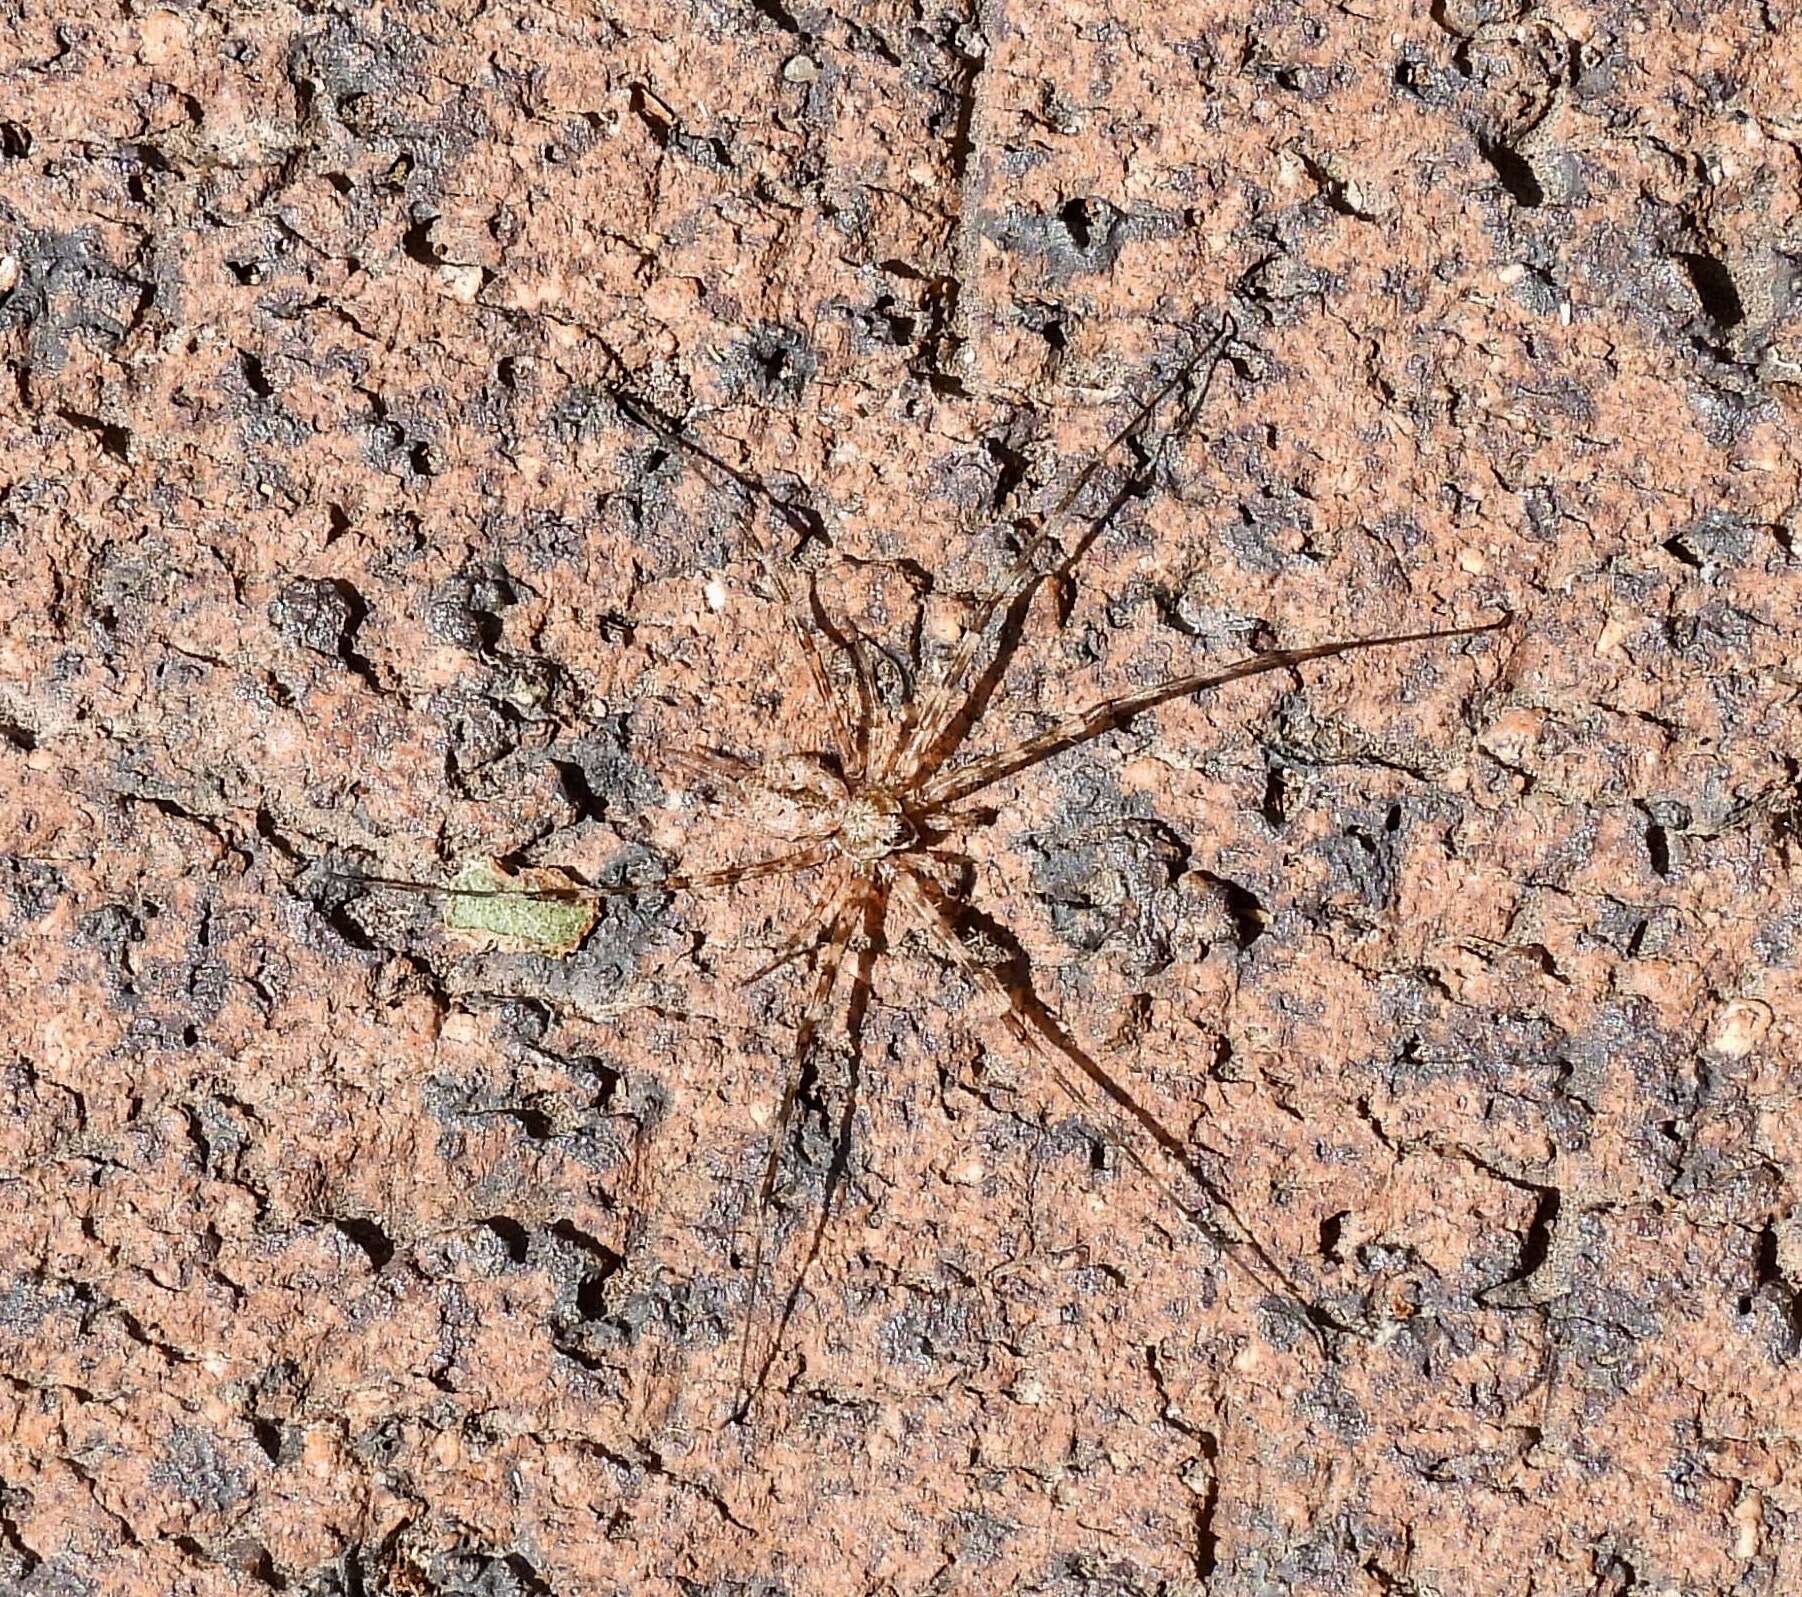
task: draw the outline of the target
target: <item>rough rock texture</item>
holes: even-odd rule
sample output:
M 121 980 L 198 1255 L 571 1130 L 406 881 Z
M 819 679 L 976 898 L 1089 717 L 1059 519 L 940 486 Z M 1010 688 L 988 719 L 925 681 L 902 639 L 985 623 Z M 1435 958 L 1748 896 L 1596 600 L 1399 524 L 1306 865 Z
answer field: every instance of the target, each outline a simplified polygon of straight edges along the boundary
M 0 46 L 0 1085 L 0 1588 L 9 1593 L 581 1594 L 1774 1593 L 1802 1590 L 1802 1229 L 1796 1206 L 1802 948 L 1797 401 L 1802 397 L 1802 8 L 1793 0 L 1138 3 L 1134 0 L 631 0 L 248 5 L 19 0 Z M 748 1418 L 734 1420 L 757 1187 L 810 978 L 802 966 L 743 982 L 811 912 L 806 879 L 615 899 L 567 959 L 459 943 L 428 896 L 347 884 L 335 871 L 443 881 L 482 855 L 607 882 L 769 847 L 723 783 L 697 780 L 680 750 L 822 749 L 826 721 L 754 547 L 764 538 L 879 644 L 882 714 L 932 676 L 1037 512 L 1229 312 L 1238 332 L 1193 425 L 1148 431 L 1143 485 L 1097 533 L 1071 584 L 1042 590 L 971 747 L 997 747 L 1099 697 L 1283 643 L 1517 615 L 1508 633 L 1306 665 L 1149 715 L 994 790 L 995 824 L 968 837 L 971 924 L 1229 1201 L 1262 1258 L 1206 1193 L 1145 1172 L 904 913 L 891 917 L 858 1030 L 838 996 L 786 1147 L 752 1344 L 769 1368 Z M 626 390 L 798 508 L 779 518 L 621 410 Z

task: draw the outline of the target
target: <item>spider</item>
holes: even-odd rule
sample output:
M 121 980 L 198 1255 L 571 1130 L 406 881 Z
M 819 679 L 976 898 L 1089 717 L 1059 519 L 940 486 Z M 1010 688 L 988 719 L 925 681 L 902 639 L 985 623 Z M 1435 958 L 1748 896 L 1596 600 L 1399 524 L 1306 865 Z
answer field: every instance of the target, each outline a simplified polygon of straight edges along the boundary
M 1066 582 L 1092 542 L 1129 499 L 1147 489 L 1158 453 L 1146 449 L 1100 513 L 1079 518 L 1077 505 L 1105 460 L 1140 441 L 1165 403 L 1190 391 L 1203 365 L 1207 374 L 1164 435 L 1166 441 L 1193 423 L 1236 329 L 1229 320 L 1143 402 L 1046 514 L 1023 525 L 1018 555 L 975 608 L 935 682 L 890 713 L 877 690 L 870 642 L 849 620 L 829 616 L 811 579 L 803 582 L 748 518 L 748 538 L 797 643 L 828 731 L 826 749 L 784 752 L 756 762 L 716 752 L 675 754 L 676 766 L 736 788 L 750 820 L 780 846 L 761 858 L 613 886 L 446 887 L 364 874 L 355 881 L 453 897 L 560 900 L 593 904 L 610 897 L 709 890 L 760 878 L 817 874 L 815 904 L 799 930 L 748 982 L 800 959 L 813 964 L 757 1192 L 757 1221 L 740 1346 L 737 1418 L 743 1418 L 771 1368 L 802 1286 L 797 1277 L 760 1366 L 754 1370 L 751 1347 L 765 1265 L 765 1231 L 796 1103 L 853 949 L 852 1030 L 896 907 L 992 1004 L 1014 1040 L 1039 1060 L 1065 1095 L 1108 1119 L 1118 1146 L 1230 1259 L 1242 1244 L 1305 1310 L 1318 1340 L 1325 1315 L 1308 1304 L 1188 1149 L 1066 1033 L 1021 977 L 964 937 L 965 902 L 940 876 L 959 839 L 996 819 L 968 802 L 1008 779 L 1173 701 L 1255 676 L 1354 651 L 1473 636 L 1507 627 L 1512 619 L 1273 650 L 1100 701 L 1011 746 L 962 760 L 957 755 L 1004 673 L 1034 594 L 1047 581 Z M 612 397 L 627 422 L 647 429 L 751 500 L 762 500 L 806 535 L 815 528 L 794 505 L 724 459 L 630 388 L 618 387 Z M 1135 1128 L 1233 1224 L 1223 1226 L 1179 1200 L 1135 1145 Z M 829 1215 L 851 1121 L 846 1110 L 811 1249 L 800 1267 L 804 1278 Z M 1058 534 L 1081 528 L 1067 549 Z M 1072 1079 L 1071 1066 L 1101 1098 Z

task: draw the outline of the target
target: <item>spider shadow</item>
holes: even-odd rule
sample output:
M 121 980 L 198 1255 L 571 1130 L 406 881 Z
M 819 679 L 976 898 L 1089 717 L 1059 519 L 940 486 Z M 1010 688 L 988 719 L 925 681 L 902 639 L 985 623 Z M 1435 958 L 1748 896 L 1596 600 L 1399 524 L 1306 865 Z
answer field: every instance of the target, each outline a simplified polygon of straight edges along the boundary
M 996 972 L 1008 991 L 1021 1024 L 1031 1028 L 1039 1045 L 1068 1062 L 1123 1120 L 1126 1129 L 1141 1133 L 1174 1170 L 1178 1171 L 1214 1210 L 1212 1215 L 1165 1182 L 1133 1146 L 1132 1138 L 1104 1131 L 1105 1138 L 1167 1197 L 1187 1222 L 1227 1260 L 1234 1263 L 1270 1297 L 1266 1310 L 1289 1317 L 1316 1342 L 1329 1362 L 1335 1355 L 1333 1337 L 1358 1332 L 1310 1299 L 1270 1247 L 1261 1240 L 1215 1176 L 1205 1167 L 1190 1144 L 1077 1041 L 1058 1015 L 1039 996 L 1031 980 L 1031 964 L 1017 937 L 1005 926 L 965 904 L 958 915 L 961 922 L 975 928 L 1005 955 Z M 1082 1113 L 1092 1108 L 1068 1080 L 1054 1070 L 1057 1085 Z M 1256 1269 L 1240 1255 L 1249 1251 Z M 1215 1215 L 1224 1215 L 1231 1225 L 1222 1225 Z
M 777 491 L 755 474 L 733 466 L 712 449 L 689 434 L 678 419 L 621 383 L 608 389 L 618 411 L 626 420 L 663 438 L 711 467 L 733 483 L 752 503 L 762 501 L 797 534 L 802 545 L 816 541 L 830 548 L 831 541 L 821 514 L 811 506 Z

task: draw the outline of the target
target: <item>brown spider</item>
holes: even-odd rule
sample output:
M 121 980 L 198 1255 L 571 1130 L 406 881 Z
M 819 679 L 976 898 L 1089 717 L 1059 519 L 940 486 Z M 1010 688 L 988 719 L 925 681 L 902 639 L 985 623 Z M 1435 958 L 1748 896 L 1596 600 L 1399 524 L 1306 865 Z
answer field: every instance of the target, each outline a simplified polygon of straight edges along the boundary
M 1020 554 L 976 610 L 935 684 L 889 719 L 879 706 L 867 641 L 853 625 L 828 617 L 810 581 L 803 589 L 754 527 L 749 534 L 770 586 L 795 633 L 830 732 L 828 751 L 784 753 L 755 763 L 712 752 L 675 755 L 691 773 L 726 779 L 743 796 L 749 820 L 787 846 L 765 858 L 621 885 L 472 891 L 364 875 L 361 882 L 452 896 L 578 901 L 722 887 L 758 878 L 820 872 L 816 906 L 797 935 L 748 980 L 754 981 L 799 958 L 812 958 L 813 972 L 762 1175 L 739 1368 L 740 1419 L 768 1374 L 802 1286 L 797 1277 L 760 1369 L 753 1375 L 750 1350 L 764 1263 L 764 1231 L 798 1094 L 850 950 L 856 945 L 855 988 L 864 993 L 894 900 L 970 983 L 990 996 L 1013 1037 L 1042 1061 L 1063 1093 L 1087 1109 L 1098 1105 L 1069 1074 L 1070 1064 L 1097 1090 L 1120 1147 L 1230 1258 L 1233 1244 L 1245 1246 L 1307 1312 L 1312 1332 L 1342 1328 L 1308 1305 L 1187 1148 L 1065 1033 L 1029 988 L 967 943 L 960 925 L 961 900 L 931 868 L 949 858 L 944 845 L 994 817 L 960 805 L 993 785 L 1169 702 L 1245 678 L 1356 650 L 1475 635 L 1508 626 L 1509 620 L 1273 650 L 1102 701 L 1011 747 L 959 762 L 955 756 L 1012 654 L 1026 607 L 1042 581 L 1066 578 L 1104 526 L 1145 483 L 1155 457 L 1149 455 L 1067 551 L 1056 540 L 1100 465 L 1142 434 L 1165 401 L 1186 388 L 1205 362 L 1208 376 L 1165 436 L 1180 433 L 1197 414 L 1234 328 L 1229 323 L 1141 406 L 1040 522 L 1028 526 Z M 625 390 L 614 391 L 619 410 L 716 474 L 808 531 L 796 508 L 686 434 L 681 424 Z M 1233 1223 L 1228 1230 L 1183 1204 L 1132 1145 L 1135 1127 Z M 843 655 L 852 703 L 836 683 L 823 642 Z M 830 1177 L 804 1275 L 834 1199 Z

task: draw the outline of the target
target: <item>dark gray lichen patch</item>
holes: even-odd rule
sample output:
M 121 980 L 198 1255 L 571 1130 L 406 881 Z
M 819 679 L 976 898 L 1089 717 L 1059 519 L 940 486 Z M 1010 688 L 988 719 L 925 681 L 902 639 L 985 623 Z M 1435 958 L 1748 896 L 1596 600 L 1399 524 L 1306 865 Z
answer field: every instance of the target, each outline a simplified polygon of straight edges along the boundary
M 194 1426 L 178 1426 L 171 1432 L 161 1458 L 150 1468 L 150 1481 L 173 1490 L 185 1500 L 206 1511 L 224 1511 L 245 1500 L 253 1490 L 244 1466 L 232 1457 L 233 1451 L 213 1432 Z

